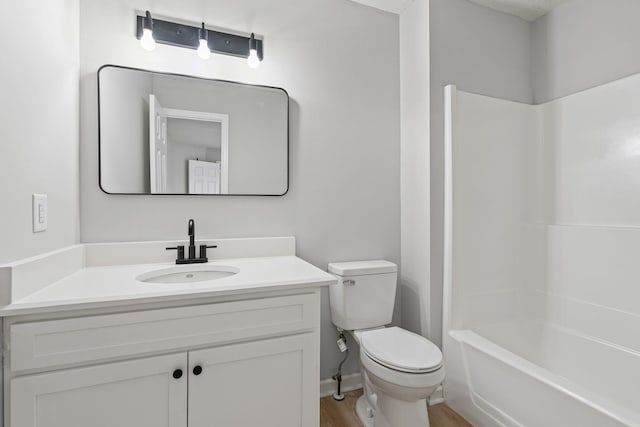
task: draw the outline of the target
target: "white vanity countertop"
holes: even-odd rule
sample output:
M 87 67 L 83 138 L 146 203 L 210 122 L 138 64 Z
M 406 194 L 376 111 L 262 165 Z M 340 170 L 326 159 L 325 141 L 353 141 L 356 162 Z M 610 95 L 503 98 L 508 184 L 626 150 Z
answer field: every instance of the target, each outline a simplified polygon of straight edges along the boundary
M 254 293 L 278 291 L 325 286 L 335 283 L 335 278 L 329 274 L 293 255 L 210 260 L 207 266 L 229 266 L 239 269 L 238 274 L 210 281 L 187 283 L 145 283 L 135 279 L 141 274 L 177 266 L 172 262 L 103 266 L 88 266 L 77 270 L 47 285 L 0 308 L 0 316 L 9 316 L 73 310 L 118 307 L 137 304 L 170 302 L 198 298 L 226 297 Z M 196 267 L 205 264 L 191 264 Z

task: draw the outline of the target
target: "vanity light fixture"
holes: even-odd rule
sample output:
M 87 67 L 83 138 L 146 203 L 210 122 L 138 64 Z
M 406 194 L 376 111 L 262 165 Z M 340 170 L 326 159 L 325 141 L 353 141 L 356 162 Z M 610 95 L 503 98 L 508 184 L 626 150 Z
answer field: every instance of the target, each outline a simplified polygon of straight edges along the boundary
M 154 51 L 156 44 L 153 34 L 153 20 L 149 11 L 146 11 L 146 16 L 142 18 L 142 32 L 139 38 L 142 46 L 145 50 L 150 51 Z
M 254 33 L 251 33 L 249 40 L 249 55 L 247 59 L 247 63 L 250 68 L 257 68 L 260 64 L 260 59 L 258 55 L 257 49 L 257 45 Z
M 223 54 L 247 59 L 248 65 L 253 68 L 257 67 L 263 59 L 263 40 L 257 39 L 253 33 L 248 37 L 206 29 L 204 22 L 199 26 L 193 26 L 157 19 L 152 19 L 150 12 L 146 11 L 145 15 L 137 15 L 137 31 L 136 35 L 145 49 L 152 51 L 156 43 L 197 50 L 199 56 L 204 59 L 208 58 L 211 53 Z
M 198 56 L 203 59 L 207 59 L 211 56 L 211 52 L 208 45 L 208 32 L 205 28 L 204 21 L 199 31 L 199 46 L 197 50 Z

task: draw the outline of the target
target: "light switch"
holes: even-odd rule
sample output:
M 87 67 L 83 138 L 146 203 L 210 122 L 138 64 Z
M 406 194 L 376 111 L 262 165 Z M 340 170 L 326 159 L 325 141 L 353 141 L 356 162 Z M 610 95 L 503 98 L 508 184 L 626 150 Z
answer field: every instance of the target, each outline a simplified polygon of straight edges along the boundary
M 33 194 L 32 199 L 32 207 L 33 233 L 42 232 L 47 229 L 48 221 L 48 216 L 47 195 L 39 194 Z

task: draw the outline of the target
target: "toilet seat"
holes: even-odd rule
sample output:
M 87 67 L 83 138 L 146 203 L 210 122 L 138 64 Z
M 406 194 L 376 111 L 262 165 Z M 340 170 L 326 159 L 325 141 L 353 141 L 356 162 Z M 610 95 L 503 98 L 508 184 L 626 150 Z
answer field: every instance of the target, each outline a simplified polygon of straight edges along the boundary
M 398 327 L 392 327 L 363 332 L 360 339 L 361 352 L 373 361 L 389 369 L 400 372 L 412 374 L 423 374 L 433 372 L 441 368 L 443 363 L 442 353 L 436 345 L 423 337 Z

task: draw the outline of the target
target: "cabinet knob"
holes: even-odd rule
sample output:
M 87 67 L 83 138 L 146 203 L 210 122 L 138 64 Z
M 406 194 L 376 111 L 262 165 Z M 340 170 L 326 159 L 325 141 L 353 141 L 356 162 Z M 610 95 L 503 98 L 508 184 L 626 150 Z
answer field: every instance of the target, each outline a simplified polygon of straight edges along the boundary
M 178 379 L 181 378 L 183 373 L 181 369 L 177 369 L 173 371 L 173 377 L 174 379 Z
M 193 374 L 196 375 L 196 376 L 201 374 L 203 369 L 202 368 L 200 365 L 196 365 L 193 369 Z

